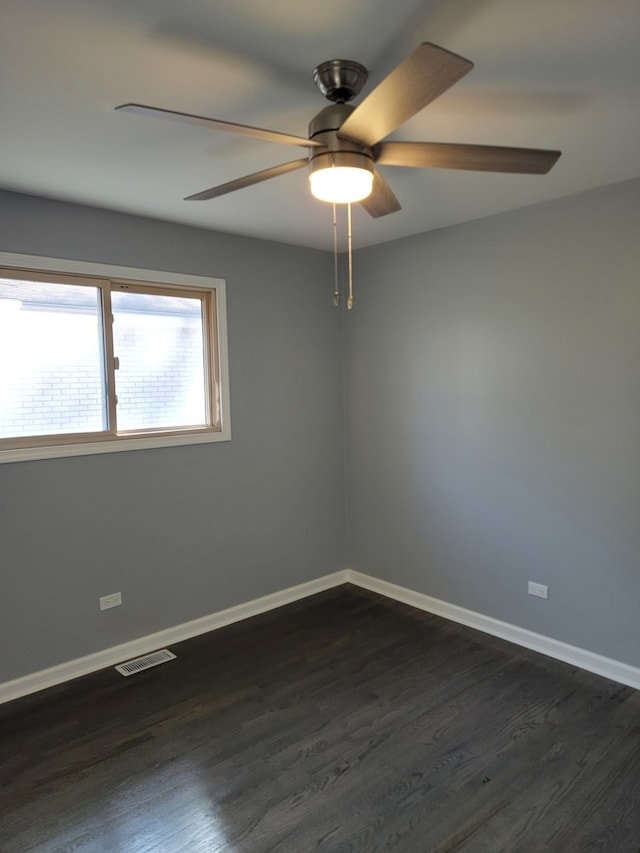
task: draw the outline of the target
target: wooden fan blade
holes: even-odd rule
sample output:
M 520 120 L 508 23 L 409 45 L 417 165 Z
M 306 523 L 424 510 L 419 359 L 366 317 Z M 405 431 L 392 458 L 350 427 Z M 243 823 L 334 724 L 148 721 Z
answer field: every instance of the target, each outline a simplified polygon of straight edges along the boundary
M 338 135 L 371 147 L 434 100 L 473 68 L 473 63 L 466 59 L 433 44 L 424 42 L 413 53 L 390 73 L 355 109 L 338 130 Z
M 417 142 L 385 142 L 374 147 L 374 159 L 379 164 L 386 165 L 425 168 L 437 168 L 532 174 L 544 174 L 549 171 L 561 155 L 560 151 L 466 144 Z
M 311 148 L 318 147 L 320 143 L 306 138 L 264 129 L 220 120 L 138 104 L 129 103 L 116 106 L 115 110 L 133 113 L 138 115 L 158 117 L 202 126 L 207 128 L 235 133 L 271 142 L 275 142 Z
M 372 192 L 369 196 L 360 202 L 361 206 L 374 218 L 378 218 L 400 210 L 401 206 L 397 198 L 386 181 L 378 171 L 374 169 L 374 180 Z
M 207 200 L 250 186 L 307 166 L 309 161 L 306 159 L 299 159 L 268 168 L 225 183 L 186 197 L 184 200 L 191 201 L 198 201 Z

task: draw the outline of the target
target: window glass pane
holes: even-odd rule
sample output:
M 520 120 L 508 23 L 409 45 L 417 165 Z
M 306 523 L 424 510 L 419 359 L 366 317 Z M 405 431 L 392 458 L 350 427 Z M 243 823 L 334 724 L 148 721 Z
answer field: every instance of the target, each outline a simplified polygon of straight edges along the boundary
M 101 431 L 106 429 L 106 396 L 102 346 L 100 289 L 96 287 L 0 278 L 0 438 Z
M 205 387 L 204 352 L 202 300 L 196 297 L 179 297 L 171 295 L 145 294 L 113 289 L 112 294 L 114 353 L 119 360 L 119 368 L 116 372 L 117 413 L 118 431 L 207 425 L 208 420 Z

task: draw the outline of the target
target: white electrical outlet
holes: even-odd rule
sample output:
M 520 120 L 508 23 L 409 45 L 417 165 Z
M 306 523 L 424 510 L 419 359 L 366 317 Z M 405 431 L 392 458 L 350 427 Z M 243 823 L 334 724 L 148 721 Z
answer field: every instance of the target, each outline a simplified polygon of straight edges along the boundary
M 109 595 L 104 596 L 99 599 L 100 610 L 104 610 L 112 608 L 118 606 L 122 604 L 122 597 L 121 592 L 117 592 Z
M 538 583 L 529 581 L 528 584 L 528 594 L 543 598 L 544 599 L 548 599 L 548 586 L 543 584 Z

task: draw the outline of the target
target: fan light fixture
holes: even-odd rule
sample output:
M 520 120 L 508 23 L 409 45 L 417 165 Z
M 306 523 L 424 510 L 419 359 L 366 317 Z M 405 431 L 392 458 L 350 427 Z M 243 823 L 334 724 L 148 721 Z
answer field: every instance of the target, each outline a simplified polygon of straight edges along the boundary
M 311 192 L 318 199 L 326 202 L 339 203 L 350 203 L 357 202 L 369 196 L 372 190 L 373 178 L 372 172 L 358 167 L 346 166 L 337 166 L 322 169 L 312 172 L 309 176 Z
M 373 179 L 373 168 L 371 160 L 366 156 L 359 153 L 345 152 L 332 152 L 319 155 L 311 160 L 309 176 L 311 193 L 319 200 L 332 203 L 352 203 L 360 201 L 368 197 L 372 193 Z

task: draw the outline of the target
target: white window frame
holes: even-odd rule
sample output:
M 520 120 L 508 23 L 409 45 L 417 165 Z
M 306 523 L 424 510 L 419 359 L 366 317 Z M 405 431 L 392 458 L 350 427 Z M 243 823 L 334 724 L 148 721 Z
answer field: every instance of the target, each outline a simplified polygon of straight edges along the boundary
M 85 276 L 129 283 L 168 285 L 176 289 L 203 289 L 212 291 L 215 298 L 215 326 L 211 331 L 210 345 L 216 345 L 220 422 L 218 428 L 192 432 L 167 432 L 163 434 L 109 435 L 108 440 L 74 442 L 72 435 L 65 435 L 59 444 L 37 444 L 37 436 L 28 437 L 29 445 L 0 448 L 0 463 L 85 455 L 207 443 L 231 440 L 230 404 L 225 279 L 214 278 L 152 270 L 0 252 L 0 266 L 55 275 Z

